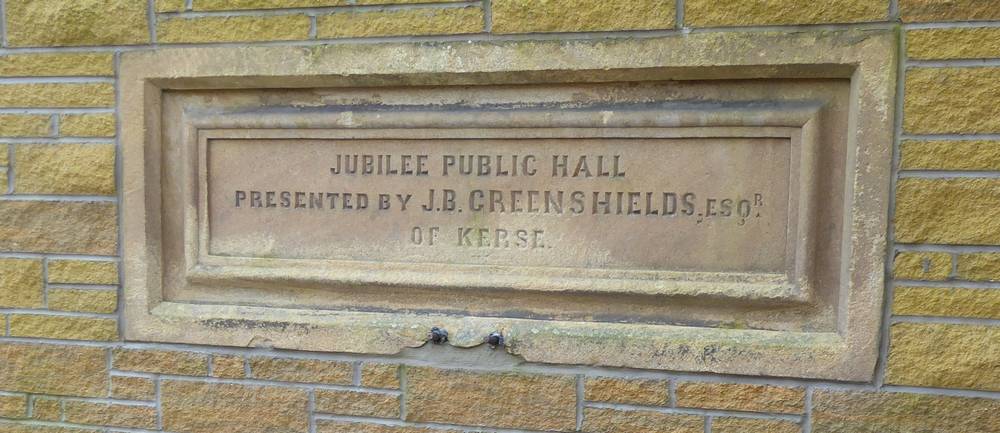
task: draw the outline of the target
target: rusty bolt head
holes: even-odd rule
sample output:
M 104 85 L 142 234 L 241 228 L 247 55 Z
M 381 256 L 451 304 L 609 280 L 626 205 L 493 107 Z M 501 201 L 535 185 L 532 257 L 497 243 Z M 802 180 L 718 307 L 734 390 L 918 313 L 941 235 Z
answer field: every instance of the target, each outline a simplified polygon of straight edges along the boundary
M 428 335 L 428 340 L 435 344 L 442 344 L 448 341 L 448 332 L 441 328 L 437 327 L 433 327 L 430 331 Z
M 485 340 L 491 349 L 495 349 L 500 346 L 504 346 L 504 339 L 503 335 L 499 332 L 493 332 L 487 336 Z

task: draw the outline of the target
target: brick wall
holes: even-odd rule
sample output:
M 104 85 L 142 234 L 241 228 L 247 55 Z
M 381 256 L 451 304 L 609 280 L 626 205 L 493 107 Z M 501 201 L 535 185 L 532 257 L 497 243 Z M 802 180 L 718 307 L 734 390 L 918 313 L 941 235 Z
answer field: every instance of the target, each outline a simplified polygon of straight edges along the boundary
M 349 433 L 461 431 L 713 432 L 717 433 L 792 432 L 1000 432 L 1000 4 L 995 0 L 489 0 L 478 1 L 379 0 L 0 0 L 0 270 L 0 432 L 292 432 Z M 119 336 L 119 258 L 116 171 L 116 58 L 121 52 L 159 46 L 256 42 L 307 44 L 346 38 L 362 40 L 449 40 L 521 38 L 525 33 L 564 32 L 576 37 L 663 35 L 693 31 L 755 31 L 896 26 L 902 23 L 902 60 L 896 138 L 890 262 L 882 353 L 875 383 L 861 384 L 517 364 L 501 353 L 482 355 L 474 361 L 430 362 L 418 356 L 387 358 L 242 349 L 123 343 Z

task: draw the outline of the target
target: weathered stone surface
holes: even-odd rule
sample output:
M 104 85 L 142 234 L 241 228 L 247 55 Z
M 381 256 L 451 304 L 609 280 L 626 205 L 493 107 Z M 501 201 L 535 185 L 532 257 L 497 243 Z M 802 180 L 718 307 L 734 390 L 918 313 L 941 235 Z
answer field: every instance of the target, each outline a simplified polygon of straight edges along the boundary
M 32 424 L 0 423 L 0 433 L 93 433 L 93 430 L 89 429 L 83 429 L 64 427 L 44 426 L 40 426 Z
M 8 152 L 9 146 L 7 145 L 0 145 L 0 165 L 5 166 L 9 164 L 8 157 Z M 6 193 L 6 191 L 0 191 L 0 193 Z
M 358 391 L 316 390 L 315 411 L 325 413 L 340 415 L 385 418 L 400 418 L 400 398 L 399 394 L 362 392 Z
M 727 417 L 715 417 L 712 422 L 712 433 L 799 433 L 802 429 L 798 423 L 782 420 L 758 419 Z
M 1000 57 L 1000 29 L 994 28 L 953 28 L 949 29 L 925 29 L 911 30 L 907 32 L 907 55 L 912 59 L 930 60 L 939 59 L 971 59 Z
M 250 358 L 251 374 L 253 378 L 279 381 L 316 383 L 340 385 L 348 385 L 352 383 L 353 366 L 345 362 L 297 359 L 264 358 Z
M 636 0 L 628 2 L 615 3 L 599 0 L 496 0 L 492 1 L 493 33 L 569 32 L 664 29 L 673 28 L 675 24 L 675 2 L 671 0 Z
M 167 380 L 161 386 L 163 425 L 164 430 L 182 433 L 305 433 L 308 429 L 308 396 L 305 390 L 265 386 L 202 383 Z
M 23 54 L 0 56 L 0 76 L 30 76 L 34 77 L 49 76 L 114 76 L 113 61 L 113 53 L 66 53 L 46 54 Z
M 584 385 L 585 399 L 589 401 L 658 406 L 669 404 L 668 380 L 638 379 L 603 377 L 587 377 Z
M 469 6 L 468 7 L 364 11 L 354 12 L 344 12 L 318 16 L 317 21 L 317 38 L 366 37 L 408 35 L 465 34 L 482 32 L 485 26 L 482 8 Z
M 117 211 L 114 203 L 94 202 L 5 201 L 0 201 L 0 251 L 114 255 L 117 251 Z
M 118 263 L 113 261 L 55 260 L 50 260 L 48 264 L 48 283 L 83 284 L 110 285 L 118 284 Z
M 1000 281 L 1000 253 L 976 253 L 972 254 L 959 254 L 957 264 L 957 275 L 959 279 L 977 281 Z
M 882 0 L 837 0 L 818 2 L 804 2 L 796 0 L 747 1 L 739 0 L 687 0 L 685 4 L 684 25 L 694 27 L 806 24 L 868 22 L 885 20 L 888 15 L 888 5 Z
M 363 363 L 361 369 L 361 382 L 362 386 L 375 388 L 396 389 L 400 388 L 399 374 L 400 366 L 395 364 L 375 363 Z
M 1000 18 L 1000 11 L 992 0 L 899 0 L 899 9 L 902 20 L 908 22 L 949 21 L 976 20 L 988 20 Z
M 447 432 L 460 432 L 461 430 L 442 429 L 436 428 L 433 429 L 416 427 L 369 424 L 350 422 L 323 420 L 317 420 L 316 433 L 424 433 Z
M 30 259 L 14 259 L 2 258 L 0 262 L 0 308 L 38 308 L 43 306 L 43 289 L 42 264 L 40 260 Z
M 987 133 L 1000 132 L 1000 105 L 994 103 L 994 96 L 1000 93 L 1000 68 L 990 67 L 980 68 L 913 68 L 906 71 L 904 106 L 904 129 L 907 133 L 920 134 L 972 133 Z
M 118 325 L 115 319 L 92 318 L 26 314 L 12 314 L 9 319 L 10 327 L 10 335 L 16 337 L 25 337 L 72 340 L 110 341 L 118 340 Z
M 927 141 L 905 140 L 901 143 L 900 169 L 957 170 L 1000 170 L 1000 142 L 971 140 L 967 141 Z
M 198 376 L 207 376 L 208 364 L 208 355 L 199 353 L 172 351 L 127 349 L 114 349 L 113 354 L 113 369 L 120 370 L 167 374 Z
M 296 8 L 342 6 L 349 4 L 361 5 L 394 4 L 437 3 L 459 2 L 464 0 L 356 0 L 352 1 L 346 0 L 199 0 L 194 3 L 194 10 L 216 11 L 229 10 Z
M 589 433 L 704 433 L 704 417 L 694 415 L 670 414 L 648 411 L 631 411 L 608 409 L 585 408 L 583 416 L 583 431 Z
M 678 384 L 676 388 L 676 403 L 678 407 L 764 412 L 797 414 L 804 412 L 805 389 L 795 388 L 765 385 L 684 382 Z
M 113 114 L 78 114 L 64 115 L 60 116 L 59 133 L 62 136 L 89 137 L 113 137 L 116 133 L 116 122 Z
M 0 114 L 0 137 L 42 137 L 50 135 L 50 116 L 46 115 L 14 115 Z M 2 150 L 6 150 L 5 146 Z M 4 165 L 1 161 L 0 165 Z
M 179 12 L 185 10 L 186 0 L 155 0 L 155 8 L 157 12 Z
M 143 406 L 75 401 L 66 401 L 64 408 L 65 421 L 69 423 L 78 424 L 146 429 L 156 429 L 156 408 L 152 406 Z
M 901 393 L 880 393 L 818 390 L 813 394 L 812 433 L 878 432 L 883 433 L 995 433 L 1000 431 L 1000 400 L 954 397 Z
M 950 253 L 934 252 L 907 251 L 896 254 L 893 265 L 893 276 L 895 279 L 910 280 L 918 280 L 941 281 L 948 279 L 951 274 L 952 268 L 952 256 Z
M 1000 179 L 933 179 L 905 178 L 898 181 L 897 188 L 897 200 L 895 220 L 896 241 L 905 243 L 966 244 L 991 245 L 1000 244 Z
M 230 355 L 212 355 L 212 367 L 211 376 L 222 378 L 246 378 L 245 360 L 242 356 Z
M 243 42 L 256 41 L 299 40 L 309 39 L 310 19 L 307 15 L 282 15 L 280 16 L 244 16 L 184 18 L 162 18 L 158 21 L 157 36 L 159 42 L 167 43 Z
M 994 391 L 1000 391 L 1000 327 L 936 324 L 897 323 L 891 326 L 890 348 L 885 382 L 891 384 L 945 388 L 958 388 Z
M 155 399 L 155 385 L 152 379 L 141 377 L 119 376 L 112 376 L 109 397 L 116 399 L 129 400 L 144 400 L 149 401 Z
M 6 5 L 7 25 L 6 29 L 8 45 L 17 47 L 32 46 L 62 46 L 139 44 L 149 42 L 149 35 L 145 2 L 130 0 L 76 0 L 72 1 L 52 0 L 7 0 Z
M 114 90 L 112 84 L 102 83 L 39 83 L 23 84 L 0 84 L 0 107 L 25 108 L 37 108 L 41 107 L 62 108 L 111 107 L 114 103 Z
M 896 287 L 894 291 L 893 312 L 897 315 L 981 318 L 992 319 L 1000 319 L 1000 290 L 988 289 L 922 287 Z
M 33 420 L 59 422 L 62 418 L 62 401 L 56 398 L 36 397 L 32 403 L 31 418 Z
M 415 367 L 405 369 L 408 384 L 405 397 L 407 410 L 406 420 L 417 422 L 434 422 L 478 426 L 538 430 L 569 431 L 575 428 L 576 416 L 575 378 L 562 376 L 548 376 L 512 373 L 483 373 Z
M 27 395 L 0 395 L 0 417 L 5 418 L 23 418 L 27 417 Z
M 98 313 L 107 314 L 114 313 L 117 309 L 117 290 L 88 290 L 66 289 L 50 288 L 48 291 L 48 306 L 49 310 L 76 312 Z
M 104 397 L 107 392 L 108 373 L 106 363 L 106 350 L 100 348 L 73 346 L 16 344 L 0 344 L 0 357 L 5 363 L 4 368 L 0 368 L 0 390 L 41 394 L 92 397 Z
M 64 194 L 113 195 L 115 191 L 114 169 L 115 161 L 115 146 L 111 144 L 31 144 L 15 146 L 15 192 L 25 194 Z

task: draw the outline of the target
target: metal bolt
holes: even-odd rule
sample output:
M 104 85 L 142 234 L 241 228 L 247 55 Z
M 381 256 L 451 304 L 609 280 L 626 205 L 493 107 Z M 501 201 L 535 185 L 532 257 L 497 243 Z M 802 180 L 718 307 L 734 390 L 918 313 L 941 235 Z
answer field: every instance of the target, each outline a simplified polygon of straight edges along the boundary
M 504 342 L 504 336 L 499 332 L 493 332 L 487 336 L 485 340 L 491 349 L 495 349 L 500 346 L 503 346 Z
M 430 331 L 428 335 L 428 340 L 435 344 L 442 344 L 448 341 L 448 332 L 441 328 L 437 327 L 433 327 Z

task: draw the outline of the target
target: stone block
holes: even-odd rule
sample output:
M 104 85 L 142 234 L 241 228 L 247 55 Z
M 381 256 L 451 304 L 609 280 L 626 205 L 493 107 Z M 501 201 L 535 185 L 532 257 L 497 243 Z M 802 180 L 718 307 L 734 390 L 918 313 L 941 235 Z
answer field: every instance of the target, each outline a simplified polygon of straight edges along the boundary
M 27 395 L 0 395 L 0 418 L 27 418 Z
M 990 319 L 1000 319 L 1000 290 L 992 289 L 923 287 L 896 287 L 894 291 L 893 312 L 896 315 L 979 318 Z
M 831 0 L 819 2 L 805 2 L 794 0 L 749 1 L 739 0 L 687 0 L 685 4 L 684 25 L 691 27 L 711 27 L 736 26 L 808 24 L 848 23 L 882 21 L 888 18 L 888 5 L 883 0 Z
M 0 76 L 21 77 L 67 76 L 114 76 L 113 60 L 113 53 L 43 53 L 41 54 L 19 54 L 0 56 Z
M 981 67 L 977 68 L 913 68 L 906 70 L 903 124 L 906 133 L 915 134 L 950 134 L 993 133 L 1000 132 L 1000 104 L 996 104 L 994 98 L 1000 91 L 1000 67 Z
M 156 407 L 146 406 L 78 401 L 65 401 L 64 412 L 65 422 L 77 424 L 144 429 L 156 429 L 157 419 Z
M 208 355 L 199 353 L 174 351 L 130 349 L 114 349 L 112 364 L 114 369 L 128 371 L 193 376 L 208 376 Z
M 766 385 L 684 382 L 678 384 L 676 388 L 676 403 L 678 407 L 742 411 L 797 414 L 804 413 L 805 390 L 801 388 L 795 388 Z
M 1000 327 L 964 325 L 910 323 L 896 323 L 891 326 L 889 355 L 886 373 L 886 383 L 897 385 L 1000 391 Z
M 158 42 L 165 43 L 249 42 L 258 41 L 303 40 L 309 39 L 310 19 L 307 15 L 294 15 L 266 16 L 199 17 L 195 18 L 162 18 L 158 20 L 157 31 Z
M 344 362 L 298 359 L 262 358 L 250 358 L 251 377 L 258 379 L 292 382 L 314 383 L 338 385 L 351 385 L 353 374 L 353 366 L 349 363 Z
M 316 390 L 315 401 L 315 411 L 318 412 L 338 415 L 383 418 L 400 418 L 400 398 L 399 394 L 352 391 L 325 390 Z
M 109 397 L 114 399 L 151 401 L 155 399 L 155 384 L 152 379 L 144 377 L 116 376 L 112 376 Z
M 650 411 L 639 411 L 608 409 L 585 408 L 583 416 L 583 431 L 590 433 L 704 433 L 705 420 L 702 416 L 681 414 L 668 414 Z
M 897 184 L 897 195 L 895 225 L 896 242 L 971 245 L 1000 245 L 1000 179 L 977 179 L 973 178 L 945 179 L 903 178 Z
M 73 114 L 60 116 L 59 133 L 61 136 L 84 137 L 113 137 L 116 133 L 116 122 L 114 114 L 108 113 L 101 113 L 99 114 Z
M 13 47 L 41 46 L 126 45 L 148 43 L 149 37 L 146 2 L 131 0 L 8 0 L 5 5 L 7 22 L 6 31 L 8 44 Z
M 45 137 L 50 135 L 51 118 L 47 115 L 0 114 L 0 137 Z M 3 150 L 7 150 L 4 145 Z
M 86 290 L 70 289 L 50 288 L 48 291 L 48 309 L 58 311 L 111 314 L 117 310 L 117 303 L 118 299 L 116 290 Z
M 1000 56 L 1000 28 L 949 28 L 947 29 L 921 29 L 908 31 L 906 35 L 907 43 L 907 54 L 909 58 L 919 60 L 996 58 Z
M 48 283 L 79 284 L 112 285 L 118 284 L 118 263 L 111 261 L 56 260 L 50 260 L 48 264 Z
M 906 170 L 1000 170 L 1000 142 L 972 140 L 964 141 L 928 141 L 904 140 L 900 146 L 900 168 Z
M 903 393 L 884 393 L 818 390 L 813 395 L 812 433 L 876 432 L 881 433 L 970 433 L 974 432 L 993 433 L 997 431 L 996 426 L 1000 426 L 1000 400 Z
M 13 201 L 15 200 L 0 201 L 0 251 L 109 255 L 117 254 L 117 209 L 114 203 L 96 202 Z
M 400 366 L 395 364 L 373 363 L 364 363 L 361 367 L 361 385 L 367 387 L 375 388 L 396 389 L 400 388 L 399 374 Z
M 952 270 L 952 256 L 950 253 L 936 252 L 906 251 L 897 253 L 894 259 L 893 266 L 893 277 L 898 280 L 915 280 L 942 281 L 946 280 L 950 277 Z
M 163 430 L 183 433 L 306 433 L 308 429 L 308 396 L 305 390 L 276 387 L 192 382 L 168 380 L 161 384 Z
M 361 11 L 343 12 L 319 16 L 317 20 L 317 38 L 369 37 L 411 35 L 434 35 L 479 33 L 484 31 L 484 21 L 483 10 L 479 7 L 468 7 Z
M 957 277 L 962 280 L 981 281 L 1000 281 L 1000 253 L 974 253 L 970 254 L 959 254 L 957 262 Z
M 968 21 L 1000 19 L 1000 10 L 992 0 L 899 0 L 899 10 L 901 18 L 904 22 L 956 21 Z
M 575 32 L 668 29 L 675 27 L 675 0 L 635 0 L 627 2 L 609 2 L 601 0 L 494 0 L 492 3 L 493 33 Z
M 107 390 L 108 372 L 106 362 L 106 350 L 101 348 L 57 345 L 8 344 L 0 342 L 0 359 L 4 359 L 5 367 L 0 369 L 0 390 L 38 394 L 90 397 L 105 397 Z
M 711 433 L 800 433 L 802 429 L 800 424 L 794 422 L 783 420 L 761 419 L 726 417 L 715 417 L 712 422 Z
M 587 377 L 584 384 L 585 400 L 589 401 L 628 404 L 658 406 L 666 406 L 669 402 L 668 381 L 664 380 L 603 377 Z
M 0 108 L 101 108 L 113 106 L 115 101 L 113 85 L 106 83 L 14 83 L 12 84 L 0 84 Z
M 1 258 L 0 263 L 0 308 L 39 308 L 44 305 L 43 296 L 43 280 L 42 261 L 33 259 L 17 259 Z
M 22 337 L 69 340 L 108 341 L 118 340 L 118 325 L 117 320 L 113 319 L 30 314 L 13 314 L 9 316 L 10 335 L 14 337 Z
M 246 377 L 245 359 L 241 356 L 235 355 L 212 355 L 212 367 L 211 376 L 222 378 L 232 378 L 237 379 Z
M 113 195 L 115 191 L 115 146 L 111 144 L 29 144 L 15 146 L 15 192 L 23 194 L 96 195 Z

